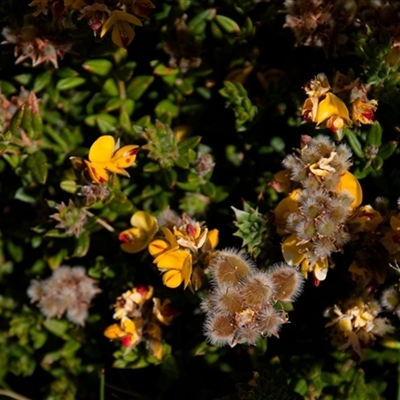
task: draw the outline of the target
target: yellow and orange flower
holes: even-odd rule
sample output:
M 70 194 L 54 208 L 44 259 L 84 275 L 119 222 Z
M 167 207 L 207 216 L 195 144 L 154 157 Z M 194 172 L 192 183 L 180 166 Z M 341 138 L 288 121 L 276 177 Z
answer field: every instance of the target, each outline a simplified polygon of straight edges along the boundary
M 87 166 L 89 174 L 92 180 L 97 183 L 103 183 L 108 181 L 109 176 L 109 172 L 115 173 L 129 177 L 129 173 L 124 170 L 134 164 L 138 150 L 138 145 L 130 145 L 115 149 L 115 141 L 113 137 L 109 135 L 105 135 L 97 139 L 90 148 L 88 157 L 90 161 L 84 160 Z
M 105 336 L 110 339 L 121 339 L 123 347 L 132 347 L 136 345 L 141 341 L 142 337 L 143 320 L 140 318 L 134 320 L 127 317 L 121 318 L 120 324 L 114 324 L 106 328 L 104 332 Z

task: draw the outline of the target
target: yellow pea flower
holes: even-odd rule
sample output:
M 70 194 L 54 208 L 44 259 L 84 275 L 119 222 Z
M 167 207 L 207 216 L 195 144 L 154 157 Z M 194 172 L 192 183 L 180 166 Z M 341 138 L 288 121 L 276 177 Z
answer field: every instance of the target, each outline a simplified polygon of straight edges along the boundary
M 133 29 L 130 24 L 133 24 L 138 26 L 142 26 L 142 22 L 135 16 L 119 10 L 114 10 L 109 17 L 104 23 L 99 37 L 103 37 L 112 27 L 112 40 L 117 46 L 126 48 L 132 41 L 135 34 Z
M 157 266 L 161 271 L 165 271 L 163 278 L 163 282 L 167 287 L 174 288 L 178 287 L 183 281 L 185 289 L 189 283 L 192 271 L 192 254 L 185 250 L 176 250 L 167 253 L 157 258 L 154 262 L 157 260 Z
M 129 318 L 125 317 L 121 321 L 121 325 L 114 324 L 106 328 L 104 335 L 108 338 L 112 340 L 117 339 L 121 339 L 123 347 L 130 347 L 134 346 L 140 342 L 142 337 L 140 331 L 142 323 L 138 322 L 135 322 Z
M 341 118 L 345 124 L 349 125 L 350 121 L 349 111 L 346 106 L 342 100 L 332 93 L 326 93 L 324 99 L 319 102 L 317 111 L 315 117 L 315 122 L 319 125 L 323 122 L 333 117 L 337 119 Z
M 115 141 L 113 137 L 109 135 L 105 135 L 97 139 L 90 148 L 88 157 L 90 161 L 84 160 L 87 166 L 89 174 L 93 181 L 97 183 L 103 183 L 109 180 L 109 172 L 120 174 L 129 177 L 129 173 L 124 170 L 134 164 L 138 150 L 138 145 L 129 145 L 115 150 Z
M 130 222 L 133 228 L 128 229 L 121 232 L 119 236 L 119 240 L 123 242 L 121 245 L 122 250 L 128 253 L 136 253 L 141 251 L 145 249 L 149 244 L 158 230 L 158 226 L 156 218 L 143 211 L 138 211 L 132 215 Z
M 176 288 L 184 281 L 184 288 L 186 288 L 190 280 L 192 269 L 192 254 L 188 251 L 179 249 L 179 244 L 176 238 L 168 228 L 163 227 L 162 230 L 167 240 L 158 239 L 151 242 L 148 249 L 151 255 L 155 258 L 153 262 L 156 263 L 158 268 L 164 272 L 163 279 L 163 283 L 170 288 Z
M 308 260 L 307 256 L 307 252 L 310 247 L 310 243 L 298 244 L 299 240 L 297 236 L 293 234 L 286 238 L 282 244 L 282 251 L 283 257 L 286 263 L 291 266 L 296 266 L 300 265 L 300 270 L 306 279 L 308 274 L 312 270 L 317 281 L 321 281 L 325 279 L 327 274 L 328 268 L 328 262 L 327 258 L 322 258 L 317 260 L 314 265 L 310 266 L 309 258 Z
M 177 240 L 170 230 L 164 227 L 161 229 L 167 240 L 158 239 L 151 242 L 148 249 L 151 255 L 155 258 L 154 263 L 157 263 L 160 257 L 168 253 L 169 252 L 177 250 L 179 247 Z

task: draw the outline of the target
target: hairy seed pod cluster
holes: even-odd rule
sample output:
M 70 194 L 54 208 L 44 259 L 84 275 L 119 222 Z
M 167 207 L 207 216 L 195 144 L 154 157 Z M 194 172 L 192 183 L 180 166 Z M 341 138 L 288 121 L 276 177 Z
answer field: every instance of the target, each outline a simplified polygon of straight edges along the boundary
M 202 303 L 202 308 L 206 315 L 206 320 L 204 326 L 204 332 L 210 343 L 221 346 L 227 344 L 232 347 L 239 343 L 253 345 L 260 336 L 278 336 L 278 332 L 283 324 L 289 321 L 287 315 L 279 306 L 279 302 L 293 302 L 301 291 L 303 284 L 303 277 L 299 271 L 283 263 L 273 265 L 268 271 L 259 271 L 250 259 L 235 250 L 228 249 L 217 252 L 211 263 L 210 267 L 212 288 L 209 294 Z

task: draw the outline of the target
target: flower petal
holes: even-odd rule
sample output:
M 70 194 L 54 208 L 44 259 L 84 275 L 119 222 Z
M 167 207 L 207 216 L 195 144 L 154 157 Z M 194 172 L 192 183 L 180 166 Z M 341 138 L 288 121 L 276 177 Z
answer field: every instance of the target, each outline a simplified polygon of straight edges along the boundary
M 129 167 L 134 164 L 138 150 L 139 146 L 137 145 L 129 145 L 121 148 L 117 150 L 113 156 L 111 162 L 119 168 L 125 168 Z
M 347 170 L 341 177 L 339 183 L 336 188 L 338 192 L 342 192 L 347 191 L 354 200 L 351 204 L 350 208 L 353 209 L 359 206 L 362 202 L 363 195 L 361 186 L 357 178 Z
M 214 229 L 210 231 L 209 231 L 207 235 L 207 239 L 202 249 L 204 251 L 209 251 L 213 249 L 217 246 L 219 239 L 219 233 L 218 229 Z
M 112 339 L 116 339 L 121 337 L 125 335 L 125 332 L 121 329 L 119 325 L 115 324 L 114 324 L 110 326 L 109 326 L 105 329 L 104 334 L 107 338 Z
M 314 276 L 320 281 L 322 281 L 326 278 L 328 270 L 328 262 L 326 258 L 322 258 L 324 259 L 319 259 L 316 263 L 314 267 Z
M 108 181 L 109 174 L 108 173 L 105 168 L 104 169 L 101 165 L 97 165 L 86 160 L 84 160 L 85 163 L 88 168 L 88 171 L 90 176 L 94 182 L 99 183 L 104 183 Z
M 165 251 L 170 250 L 170 246 L 169 245 L 166 241 L 159 239 L 152 241 L 149 245 L 148 249 L 150 254 L 157 259 L 160 255 L 162 255 Z M 156 260 L 153 261 L 156 262 Z
M 142 22 L 135 16 L 131 14 L 118 10 L 113 11 L 118 21 L 125 21 L 131 24 L 137 25 L 138 26 L 142 26 Z
M 126 48 L 132 41 L 134 37 L 135 33 L 132 27 L 127 22 L 123 21 L 117 21 L 115 25 L 113 26 L 112 35 L 112 39 L 113 43 L 120 47 Z
M 121 245 L 122 250 L 128 253 L 135 253 L 139 252 L 143 250 L 147 247 L 150 240 L 147 233 L 141 229 L 137 228 L 131 228 L 121 232 L 119 236 L 119 240 L 123 242 Z
M 158 226 L 156 218 L 155 218 L 146 212 L 144 211 L 138 211 L 132 215 L 130 222 L 132 226 L 139 228 L 146 232 L 150 234 L 153 233 L 153 234 L 158 230 Z
M 306 249 L 308 248 L 308 244 L 298 245 L 299 240 L 296 235 L 291 235 L 286 238 L 282 244 L 282 252 L 284 259 L 287 264 L 291 266 L 295 266 L 301 263 L 306 257 Z
M 315 117 L 315 121 L 318 125 L 320 124 L 329 118 L 333 116 L 338 116 L 342 118 L 346 121 L 350 120 L 348 109 L 342 100 L 332 93 L 326 93 L 325 98 L 319 103 L 317 112 Z
M 165 254 L 158 258 L 157 266 L 159 269 L 166 270 L 173 269 L 178 270 L 182 270 L 187 259 L 190 255 L 190 253 L 184 250 L 175 250 L 177 251 L 172 251 Z
M 165 285 L 170 288 L 175 288 L 179 286 L 182 282 L 183 278 L 182 277 L 181 271 L 177 270 L 170 270 L 166 272 L 165 272 L 162 278 L 164 285 Z
M 97 139 L 90 148 L 88 157 L 91 162 L 95 164 L 98 163 L 109 163 L 111 160 L 114 152 L 115 142 L 114 138 L 109 135 L 104 135 Z

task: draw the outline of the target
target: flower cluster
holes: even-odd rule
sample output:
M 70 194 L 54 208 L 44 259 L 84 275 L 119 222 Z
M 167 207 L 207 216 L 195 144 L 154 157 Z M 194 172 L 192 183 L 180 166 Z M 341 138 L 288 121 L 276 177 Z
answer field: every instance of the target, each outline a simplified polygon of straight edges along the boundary
M 130 350 L 137 346 L 140 342 L 145 342 L 153 355 L 160 361 L 163 355 L 162 332 L 162 326 L 169 325 L 176 314 L 175 310 L 171 307 L 169 299 L 162 301 L 158 298 L 153 297 L 153 286 L 139 286 L 132 288 L 117 298 L 114 308 L 115 310 L 113 318 L 119 322 L 110 326 L 105 330 L 104 335 L 108 338 L 113 340 L 116 339 L 121 341 L 122 346 Z
M 100 37 L 102 37 L 111 29 L 113 42 L 120 47 L 127 47 L 133 39 L 135 34 L 131 25 L 142 26 L 141 18 L 146 17 L 155 6 L 150 0 L 125 0 L 121 2 L 117 2 L 110 0 L 106 0 L 94 2 L 83 0 L 65 0 L 63 4 L 57 0 L 33 0 L 29 6 L 36 8 L 32 15 L 36 17 L 41 14 L 46 15 L 51 11 L 53 18 L 59 18 L 70 11 L 79 11 L 79 15 L 78 20 L 85 19 L 92 30 L 96 33 L 100 31 Z
M 101 291 L 96 285 L 96 281 L 86 275 L 86 270 L 82 267 L 75 267 L 61 266 L 53 272 L 52 276 L 44 280 L 33 280 L 28 290 L 28 294 L 32 302 L 37 302 L 42 313 L 48 318 L 56 317 L 60 318 L 65 312 L 67 318 L 74 323 L 83 326 L 88 315 L 88 309 L 94 296 Z
M 284 28 L 290 28 L 295 35 L 297 44 L 301 44 L 305 46 L 311 46 L 322 47 L 326 52 L 331 44 L 339 45 L 345 43 L 348 38 L 344 35 L 345 28 L 353 22 L 357 8 L 356 3 L 353 4 L 349 2 L 344 3 L 340 0 L 336 0 L 328 2 L 323 2 L 319 0 L 285 0 L 284 5 L 285 6 L 286 18 Z
M 181 218 L 176 216 L 173 219 L 166 221 L 166 225 L 161 227 L 160 237 L 149 244 L 149 252 L 154 258 L 154 262 L 163 273 L 163 283 L 170 288 L 175 288 L 184 283 L 184 289 L 188 286 L 191 281 L 193 266 L 204 264 L 206 259 L 209 254 L 216 246 L 218 242 L 218 229 L 209 230 L 201 223 L 194 220 L 184 213 Z M 193 290 L 197 288 L 198 284 L 192 286 Z M 173 221 L 173 226 L 168 224 Z
M 0 44 L 14 44 L 14 56 L 17 57 L 16 64 L 20 63 L 27 59 L 31 59 L 33 68 L 43 63 L 46 64 L 51 63 L 56 68 L 58 68 L 58 58 L 63 59 L 65 53 L 69 52 L 71 47 L 70 43 L 56 39 L 49 33 L 44 32 L 33 25 L 28 23 L 20 28 L 5 27 L 2 31 L 2 35 L 7 39 Z
M 377 317 L 381 310 L 379 303 L 371 298 L 363 299 L 363 297 L 353 297 L 346 300 L 341 304 L 328 308 L 325 312 L 325 317 L 330 318 L 331 322 L 327 323 L 325 327 L 333 327 L 331 334 L 334 343 L 341 350 L 351 347 L 354 352 L 362 359 L 362 349 L 373 342 L 377 336 L 382 336 L 393 331 L 394 329 L 385 318 Z
M 161 216 L 158 224 L 155 218 L 143 211 L 136 212 L 131 219 L 132 227 L 120 233 L 119 238 L 122 242 L 121 248 L 128 253 L 136 253 L 147 248 L 159 270 L 163 272 L 163 283 L 170 288 L 175 288 L 184 283 L 184 289 L 191 283 L 191 288 L 195 290 L 200 286 L 198 273 L 193 274 L 194 267 L 204 265 L 208 255 L 216 246 L 218 242 L 218 229 L 210 230 L 201 223 L 194 220 L 185 214 L 180 217 L 168 209 Z M 158 239 L 153 239 L 158 231 Z
M 217 251 L 212 258 L 210 269 L 212 280 L 212 288 L 209 294 L 202 304 L 202 308 L 206 315 L 206 320 L 204 326 L 204 332 L 210 342 L 216 345 L 223 345 L 227 344 L 232 347 L 239 343 L 254 345 L 259 337 L 273 335 L 278 337 L 278 332 L 282 325 L 289 321 L 286 313 L 279 304 L 279 302 L 292 302 L 302 290 L 303 277 L 297 270 L 284 264 L 276 264 L 272 266 L 265 272 L 257 270 L 253 264 L 245 257 L 233 250 Z
M 273 211 L 278 234 L 285 236 L 282 245 L 282 251 L 285 262 L 291 266 L 299 265 L 305 277 L 310 272 L 314 273 L 316 283 L 325 279 L 329 264 L 329 257 L 331 253 L 341 251 L 350 238 L 346 223 L 353 212 L 362 202 L 362 191 L 358 180 L 349 172 L 351 152 L 344 144 L 336 146 L 326 136 L 314 139 L 303 135 L 301 148 L 295 154 L 287 156 L 282 163 L 287 169 L 277 174 L 276 182 L 271 185 L 277 187 L 282 191 L 289 191 L 289 195 L 280 202 Z
M 377 100 L 368 100 L 367 95 L 367 86 L 359 83 L 351 77 L 338 73 L 335 76 L 333 89 L 331 87 L 325 73 L 321 73 L 305 85 L 305 92 L 309 96 L 305 101 L 302 108 L 302 114 L 305 121 L 311 121 L 316 123 L 318 127 L 328 128 L 337 134 L 340 138 L 343 127 L 352 125 L 352 123 L 358 126 L 362 124 L 372 124 L 377 106 Z M 350 113 L 343 99 L 348 99 L 350 106 Z

